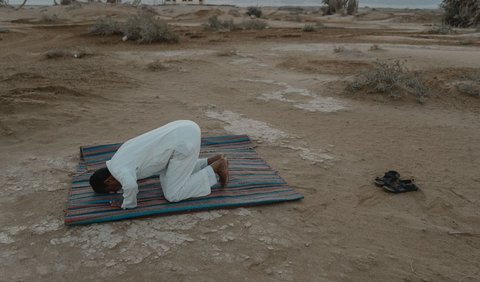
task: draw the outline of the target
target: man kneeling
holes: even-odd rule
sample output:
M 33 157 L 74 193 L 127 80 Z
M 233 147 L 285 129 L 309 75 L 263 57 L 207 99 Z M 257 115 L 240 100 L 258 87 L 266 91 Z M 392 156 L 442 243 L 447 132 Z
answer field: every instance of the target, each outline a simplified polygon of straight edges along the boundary
M 122 145 L 110 160 L 105 163 L 107 167 L 97 170 L 90 178 L 90 185 L 96 193 L 115 193 L 123 188 L 123 202 L 120 208 L 129 209 L 137 207 L 137 197 L 138 189 L 137 180 L 157 174 L 160 176 L 160 181 L 165 198 L 171 202 L 177 202 L 188 198 L 204 196 L 211 193 L 211 187 L 217 183 L 216 173 L 218 174 L 222 187 L 226 187 L 228 180 L 228 161 L 224 156 L 219 155 L 206 159 L 199 159 L 201 139 L 201 132 L 199 126 L 191 121 L 182 120 L 173 122 L 129 140 Z M 120 203 L 111 203 L 115 206 L 120 206 Z

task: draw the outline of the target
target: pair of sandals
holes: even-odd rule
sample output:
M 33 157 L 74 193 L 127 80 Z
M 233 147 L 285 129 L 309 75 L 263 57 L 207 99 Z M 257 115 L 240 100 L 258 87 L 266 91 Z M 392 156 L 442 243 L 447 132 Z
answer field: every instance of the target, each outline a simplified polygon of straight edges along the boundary
M 375 185 L 382 188 L 386 191 L 392 193 L 401 193 L 413 191 L 417 191 L 418 189 L 414 182 L 414 179 L 408 179 L 404 180 L 400 179 L 400 174 L 397 172 L 392 170 L 385 173 L 384 177 L 377 177 L 375 180 Z

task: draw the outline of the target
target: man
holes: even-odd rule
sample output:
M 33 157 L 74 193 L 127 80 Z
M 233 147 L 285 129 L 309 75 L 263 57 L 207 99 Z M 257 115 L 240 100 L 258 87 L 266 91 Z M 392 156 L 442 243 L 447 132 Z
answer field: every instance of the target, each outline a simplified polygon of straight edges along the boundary
M 199 159 L 201 136 L 200 128 L 196 123 L 186 120 L 182 120 L 173 122 L 129 140 L 122 145 L 110 160 L 105 163 L 107 167 L 96 171 L 90 178 L 90 184 L 96 193 L 115 193 L 123 188 L 123 203 L 113 202 L 112 206 L 120 206 L 124 209 L 129 209 L 137 207 L 137 197 L 138 189 L 137 180 L 157 174 L 160 174 L 160 181 L 165 198 L 171 202 L 175 202 L 194 197 L 204 196 L 211 193 L 211 187 L 217 183 L 216 173 L 219 177 L 222 187 L 225 187 L 228 181 L 228 161 L 224 156 L 219 155 L 206 159 Z

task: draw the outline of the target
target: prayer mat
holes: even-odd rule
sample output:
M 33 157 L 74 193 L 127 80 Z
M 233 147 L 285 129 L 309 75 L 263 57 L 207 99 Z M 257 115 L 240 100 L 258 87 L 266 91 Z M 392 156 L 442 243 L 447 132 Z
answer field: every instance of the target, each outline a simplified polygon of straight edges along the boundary
M 230 179 L 226 188 L 221 188 L 219 184 L 213 186 L 211 194 L 203 197 L 193 198 L 173 203 L 167 201 L 163 195 L 158 176 L 154 176 L 139 180 L 139 192 L 137 196 L 138 208 L 126 210 L 110 206 L 110 200 L 122 200 L 122 194 L 95 194 L 89 184 L 89 177 L 96 170 L 105 166 L 105 162 L 111 158 L 121 144 L 112 144 L 80 147 L 80 162 L 76 173 L 73 178 L 64 222 L 68 225 L 77 225 L 120 220 L 147 216 L 189 212 L 269 204 L 302 199 L 304 197 L 299 194 L 291 187 L 262 159 L 257 155 L 250 140 L 247 135 L 229 135 L 229 136 L 202 137 L 200 157 L 205 158 L 218 154 L 223 154 L 229 159 L 229 167 Z

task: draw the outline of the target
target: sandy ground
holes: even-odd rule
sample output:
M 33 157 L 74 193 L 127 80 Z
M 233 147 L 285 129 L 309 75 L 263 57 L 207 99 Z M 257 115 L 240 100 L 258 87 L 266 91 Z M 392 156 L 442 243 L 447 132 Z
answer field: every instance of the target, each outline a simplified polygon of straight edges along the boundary
M 463 72 L 480 67 L 479 32 L 462 30 L 453 35 L 434 35 L 424 32 L 440 21 L 438 11 L 406 10 L 362 10 L 356 17 L 322 16 L 316 8 L 298 11 L 265 8 L 264 13 L 271 28 L 261 31 L 216 32 L 203 30 L 202 26 L 211 15 L 242 20 L 244 10 L 232 7 L 156 7 L 156 13 L 171 24 L 180 36 L 180 43 L 143 45 L 122 41 L 118 36 L 96 37 L 88 35 L 88 28 L 98 16 L 109 15 L 121 20 L 137 11 L 133 7 L 93 4 L 17 10 L 0 8 L 1 31 L 0 38 L 0 183 L 0 281 L 9 281 L 271 281 L 480 281 L 480 141 L 480 99 L 457 92 L 453 86 Z M 259 153 L 293 186 L 306 197 L 302 202 L 160 217 L 76 227 L 64 227 L 63 216 L 70 179 L 78 159 L 78 146 L 122 141 L 176 119 L 191 119 L 201 125 L 204 134 L 245 133 L 251 136 Z M 345 82 L 372 66 L 375 60 L 401 59 L 409 68 L 425 72 L 433 94 L 423 105 L 410 98 L 394 100 L 377 95 L 345 95 Z M 398 195 L 387 194 L 372 184 L 374 177 L 394 168 L 405 177 L 415 178 L 421 191 Z M 72 51 L 85 50 L 92 55 L 81 58 L 46 59 L 44 53 L 55 48 Z M 327 27 L 311 33 L 300 32 L 303 24 L 322 22 Z M 150 71 L 148 64 L 161 61 L 163 68 Z M 54 23 L 44 22 L 54 14 L 58 17 Z M 340 45 L 344 51 L 335 53 L 334 49 Z M 369 50 L 376 43 L 381 50 Z

